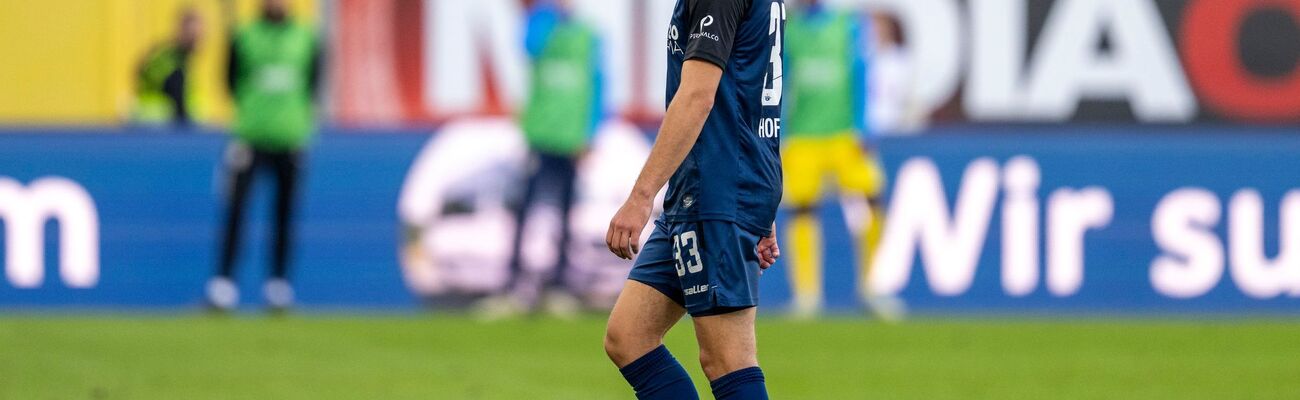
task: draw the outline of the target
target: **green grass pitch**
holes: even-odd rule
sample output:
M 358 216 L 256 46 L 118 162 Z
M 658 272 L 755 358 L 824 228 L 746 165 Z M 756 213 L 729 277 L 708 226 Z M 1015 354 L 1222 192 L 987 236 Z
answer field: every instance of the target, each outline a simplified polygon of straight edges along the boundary
M 462 317 L 408 316 L 374 317 L 329 316 L 208 318 L 175 316 L 17 317 L 0 317 L 0 399 L 628 399 L 633 397 L 617 372 L 605 359 L 601 344 L 603 320 L 595 317 L 574 322 L 541 319 L 482 324 Z M 1300 320 L 1192 321 L 1085 320 L 1081 321 L 932 319 L 889 325 L 849 319 L 802 322 L 765 318 L 759 323 L 760 355 L 773 399 L 1300 399 Z M 711 398 L 698 367 L 690 323 L 683 323 L 668 337 L 668 345 L 693 375 L 704 399 Z

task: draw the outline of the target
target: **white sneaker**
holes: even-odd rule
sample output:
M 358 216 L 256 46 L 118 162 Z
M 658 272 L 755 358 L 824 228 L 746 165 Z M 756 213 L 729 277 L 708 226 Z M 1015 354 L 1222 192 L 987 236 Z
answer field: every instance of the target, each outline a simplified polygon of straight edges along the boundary
M 239 298 L 239 290 L 236 285 L 231 279 L 223 277 L 214 277 L 208 281 L 206 287 L 207 301 L 209 306 L 221 311 L 232 311 L 238 306 Z
M 503 294 L 487 297 L 477 302 L 474 306 L 474 312 L 476 319 L 486 322 L 490 322 L 516 318 L 526 314 L 529 308 L 519 300 L 508 294 Z
M 546 313 L 554 317 L 564 320 L 576 320 L 580 315 L 583 308 L 583 303 L 579 298 L 565 291 L 557 290 L 549 290 L 543 298 L 543 306 Z
M 817 318 L 821 314 L 822 306 L 822 302 L 820 296 L 796 296 L 790 307 L 789 316 L 794 319 L 801 320 L 809 320 Z
M 295 297 L 294 290 L 288 281 L 284 279 L 273 279 L 266 282 L 263 289 L 266 302 L 272 308 L 276 310 L 285 310 L 293 306 Z
M 886 323 L 897 323 L 904 319 L 907 313 L 907 305 L 902 299 L 896 296 L 890 296 L 879 295 L 866 297 L 865 302 L 871 313 L 877 318 Z

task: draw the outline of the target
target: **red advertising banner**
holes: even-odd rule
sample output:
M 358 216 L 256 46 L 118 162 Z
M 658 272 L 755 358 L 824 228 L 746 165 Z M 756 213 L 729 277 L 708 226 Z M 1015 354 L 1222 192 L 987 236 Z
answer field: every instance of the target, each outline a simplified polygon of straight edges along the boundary
M 1057 123 L 1075 121 L 1114 121 L 1148 123 L 1239 122 L 1293 123 L 1300 120 L 1300 0 L 897 0 L 827 1 L 835 6 L 860 9 L 864 16 L 875 12 L 899 23 L 900 48 L 886 54 L 880 48 L 870 49 L 879 68 L 903 71 L 872 78 L 873 84 L 900 88 L 887 102 L 906 105 L 906 112 L 945 121 Z M 463 116 L 504 115 L 515 109 L 526 89 L 528 60 L 521 45 L 529 2 L 518 0 L 339 0 L 333 16 L 335 72 L 335 118 L 345 124 L 436 123 Z M 601 33 L 605 63 L 607 108 L 630 120 L 655 120 L 663 108 L 663 41 L 673 0 L 574 0 L 577 15 Z

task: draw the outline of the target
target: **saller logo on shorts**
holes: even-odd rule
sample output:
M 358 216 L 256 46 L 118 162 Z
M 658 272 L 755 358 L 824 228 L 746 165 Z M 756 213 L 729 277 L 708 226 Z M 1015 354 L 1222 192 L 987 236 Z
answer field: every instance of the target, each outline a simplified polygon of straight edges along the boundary
M 688 288 L 684 291 L 685 295 L 692 295 L 706 292 L 710 289 L 708 285 L 698 285 Z

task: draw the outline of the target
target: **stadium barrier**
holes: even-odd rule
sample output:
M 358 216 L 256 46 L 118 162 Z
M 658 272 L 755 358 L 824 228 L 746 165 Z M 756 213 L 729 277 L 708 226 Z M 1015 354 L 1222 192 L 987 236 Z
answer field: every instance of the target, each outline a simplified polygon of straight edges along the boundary
M 942 313 L 1122 313 L 1211 315 L 1296 312 L 1300 301 L 1300 137 L 1280 129 L 1200 127 L 1077 127 L 941 128 L 924 136 L 884 139 L 878 145 L 891 180 L 887 230 L 869 280 L 877 293 L 899 295 L 913 311 Z M 0 280 L 0 309 L 63 307 L 102 309 L 174 308 L 198 305 L 216 257 L 220 184 L 218 170 L 226 140 L 219 135 L 105 134 L 98 132 L 39 134 L 0 134 L 0 220 L 3 224 L 4 279 Z M 507 212 L 513 179 L 523 162 L 523 148 L 508 121 L 484 121 L 446 126 L 440 134 L 326 132 L 310 152 L 300 214 L 295 277 L 301 303 L 310 308 L 406 309 L 489 293 L 505 281 L 504 258 L 513 224 Z M 608 302 L 627 266 L 601 251 L 603 229 L 650 144 L 632 127 L 612 124 L 583 168 L 583 202 L 573 221 L 580 237 L 573 250 L 578 262 L 567 281 L 589 292 L 594 303 Z M 834 205 L 822 209 L 827 219 L 826 305 L 839 310 L 858 309 L 854 248 Z M 255 304 L 266 255 L 267 189 L 257 187 L 241 269 L 245 299 Z M 782 265 L 762 277 L 763 305 L 779 309 L 790 297 Z M 540 241 L 525 244 L 528 268 L 547 268 L 554 251 Z M 536 236 L 545 238 L 557 220 L 539 212 Z

